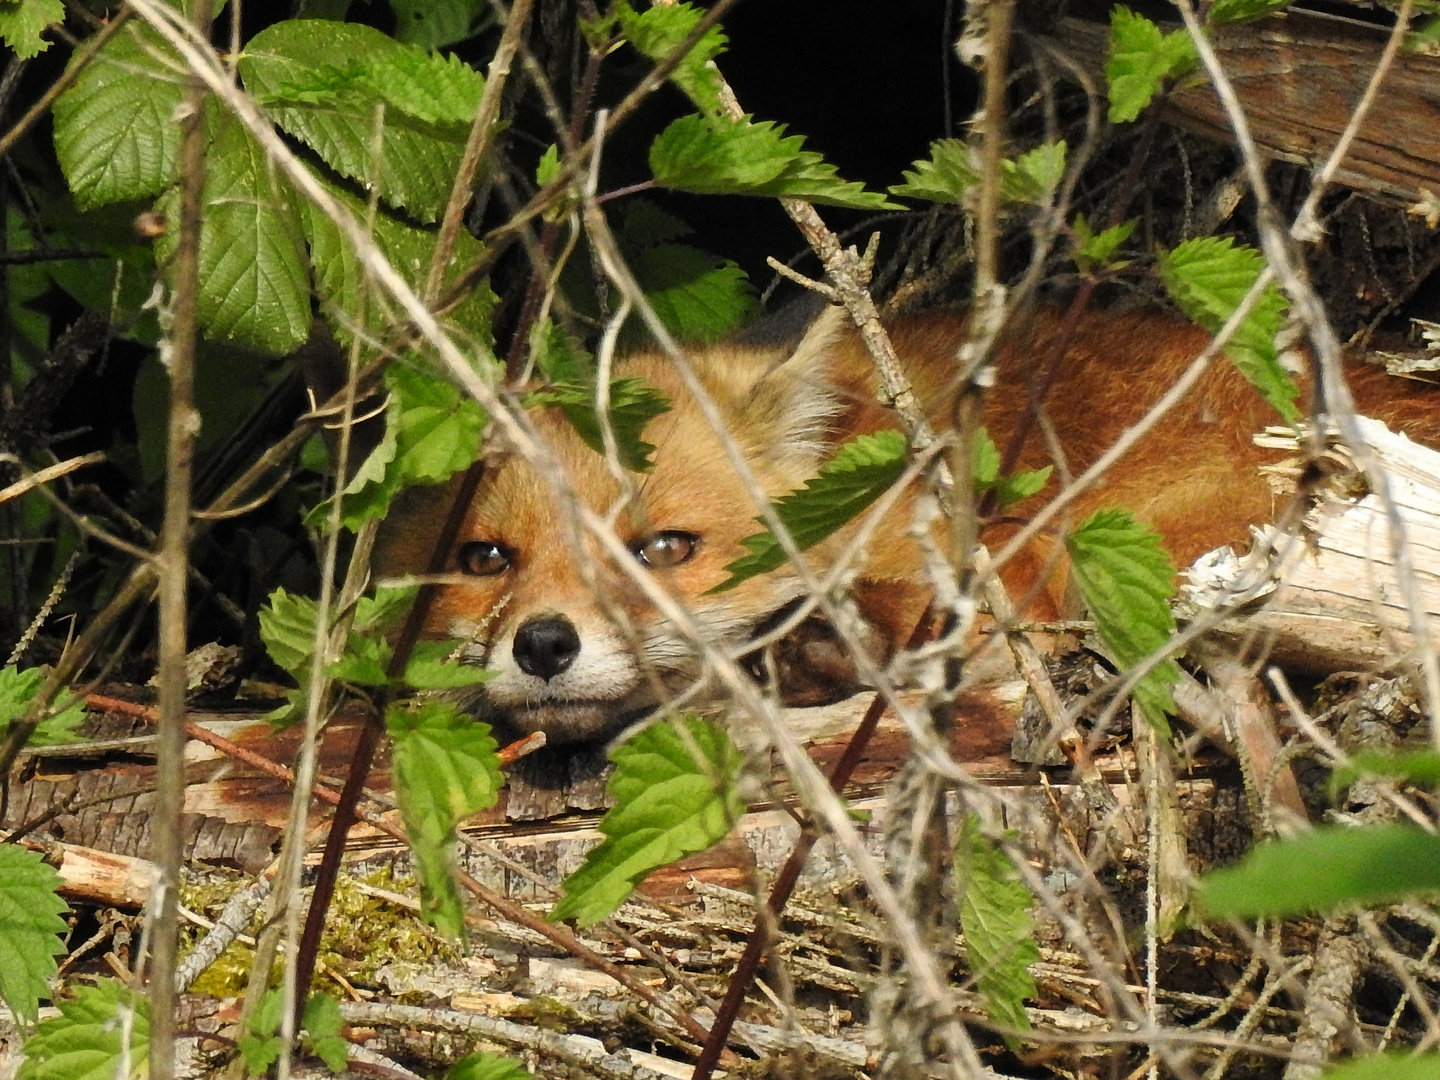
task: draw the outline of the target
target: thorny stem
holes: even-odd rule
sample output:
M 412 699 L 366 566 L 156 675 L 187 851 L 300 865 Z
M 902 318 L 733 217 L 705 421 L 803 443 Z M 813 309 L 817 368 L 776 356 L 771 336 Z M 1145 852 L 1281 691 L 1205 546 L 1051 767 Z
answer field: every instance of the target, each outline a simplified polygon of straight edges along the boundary
M 150 1075 L 157 1080 L 172 1080 L 175 1074 L 176 956 L 178 945 L 178 894 L 182 862 L 181 825 L 185 794 L 184 753 L 185 738 L 186 644 L 189 521 L 194 442 L 199 427 L 194 402 L 194 362 L 198 325 L 200 227 L 202 218 L 206 143 L 204 108 L 207 92 L 201 79 L 191 76 L 187 86 L 179 173 L 181 177 L 179 236 L 174 263 L 176 286 L 173 321 L 168 341 L 170 388 L 165 508 L 159 556 L 159 726 L 156 751 L 156 800 L 151 857 L 157 869 L 149 904 Z M 210 0 L 198 0 L 190 15 L 196 35 L 208 36 L 211 18 Z

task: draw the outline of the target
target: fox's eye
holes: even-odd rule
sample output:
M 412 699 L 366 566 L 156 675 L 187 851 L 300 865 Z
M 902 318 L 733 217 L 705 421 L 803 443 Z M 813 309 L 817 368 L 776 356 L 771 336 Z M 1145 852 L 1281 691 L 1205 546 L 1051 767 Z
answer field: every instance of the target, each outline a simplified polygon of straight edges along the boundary
M 692 557 L 699 546 L 700 539 L 696 534 L 675 530 L 660 532 L 634 545 L 632 549 L 640 563 L 653 568 L 670 568 L 684 563 Z
M 460 568 L 464 573 L 475 576 L 494 576 L 507 570 L 511 564 L 511 556 L 509 551 L 501 545 L 490 541 L 470 541 L 461 546 L 458 553 L 458 560 Z

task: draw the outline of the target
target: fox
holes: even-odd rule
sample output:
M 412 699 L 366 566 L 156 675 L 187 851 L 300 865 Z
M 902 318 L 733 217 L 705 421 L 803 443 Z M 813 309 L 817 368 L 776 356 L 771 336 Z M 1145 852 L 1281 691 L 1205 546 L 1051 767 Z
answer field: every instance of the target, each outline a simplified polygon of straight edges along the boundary
M 586 444 L 557 407 L 532 406 L 527 421 L 550 448 L 575 497 L 600 516 L 609 515 L 636 569 L 687 610 L 705 643 L 743 658 L 757 680 L 784 668 L 776 693 L 786 705 L 817 705 L 847 697 L 863 685 L 828 626 L 811 618 L 779 641 L 768 665 L 746 649 L 778 625 L 808 595 L 801 573 L 790 564 L 716 593 L 747 537 L 761 530 L 753 489 L 732 465 L 724 440 L 731 439 L 763 494 L 771 500 L 802 487 L 847 438 L 902 426 L 882 400 L 874 365 L 856 330 L 837 307 L 816 318 L 796 341 L 737 340 L 687 351 L 689 362 L 728 431 L 718 434 L 670 360 L 657 349 L 641 349 L 614 361 L 614 377 L 637 377 L 669 398 L 671 409 L 648 422 L 643 437 L 655 447 L 651 471 L 626 476 Z M 532 463 L 492 448 L 428 612 L 424 634 L 464 641 L 461 660 L 493 672 L 466 705 L 476 717 L 515 738 L 543 731 L 550 745 L 598 743 L 677 701 L 706 697 L 703 654 L 592 538 L 580 538 L 568 505 Z M 1156 531 L 1179 566 L 1220 545 L 1245 541 L 1251 526 L 1274 518 L 1276 498 L 1257 468 L 1274 457 L 1251 437 L 1279 417 L 1231 364 L 1219 356 L 1179 405 L 1073 504 L 1069 519 L 1078 522 L 1099 508 L 1123 508 Z M 1162 310 L 1091 311 L 1081 315 L 1047 400 L 1039 403 L 1050 434 L 1028 438 L 1016 468 L 1063 464 L 1057 475 L 1081 473 L 1145 414 L 1211 340 L 1207 331 Z M 901 650 L 931 601 L 912 490 L 901 494 L 855 560 L 846 590 L 872 660 L 883 667 Z M 886 327 L 917 399 L 937 431 L 951 424 L 966 313 L 939 311 L 899 318 Z M 1030 381 L 1062 322 L 1060 309 L 1041 306 L 1001 337 L 993 356 L 994 383 L 984 396 L 983 424 L 1001 447 L 1032 410 Z M 437 527 L 459 486 L 456 481 L 404 494 L 382 526 L 375 557 L 381 576 L 414 574 L 429 561 Z M 1359 408 L 1421 442 L 1440 446 L 1440 414 L 1431 390 L 1358 362 L 1346 370 Z M 1027 598 L 1026 616 L 1052 618 L 1068 610 L 1063 535 L 1043 530 L 1000 570 L 1012 596 Z M 982 542 L 1004 542 L 1032 508 L 1055 494 L 1058 477 L 1045 490 L 979 527 Z M 805 553 L 812 571 L 823 574 L 847 550 L 854 523 Z

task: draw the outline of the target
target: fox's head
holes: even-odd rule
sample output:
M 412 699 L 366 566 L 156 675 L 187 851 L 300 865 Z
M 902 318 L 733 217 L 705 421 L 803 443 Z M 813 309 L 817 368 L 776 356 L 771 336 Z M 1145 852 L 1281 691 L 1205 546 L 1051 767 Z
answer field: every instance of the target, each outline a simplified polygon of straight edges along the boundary
M 738 653 L 768 618 L 804 593 L 795 573 L 785 567 L 715 595 L 707 592 L 728 577 L 724 567 L 747 552 L 740 540 L 760 530 L 757 501 L 733 466 L 721 435 L 714 430 L 666 357 L 644 352 L 617 362 L 615 376 L 638 377 L 670 398 L 671 410 L 648 422 L 643 438 L 655 446 L 652 471 L 626 474 L 584 443 L 558 408 L 533 408 L 527 419 L 564 477 L 546 475 L 515 453 L 491 453 L 478 491 L 447 561 L 444 582 L 428 615 L 426 634 L 466 640 L 465 659 L 495 672 L 472 705 L 476 714 L 517 736 L 543 730 L 551 743 L 602 738 L 666 703 L 704 691 L 703 651 L 659 612 L 642 587 L 579 525 L 572 498 L 612 524 L 631 565 L 686 608 L 705 642 Z M 836 322 L 823 317 L 793 350 L 724 345 L 692 354 L 691 361 L 765 496 L 771 499 L 803 485 L 870 405 L 835 378 Z M 413 573 L 425 564 L 457 482 L 411 493 L 390 513 L 377 552 L 382 574 Z

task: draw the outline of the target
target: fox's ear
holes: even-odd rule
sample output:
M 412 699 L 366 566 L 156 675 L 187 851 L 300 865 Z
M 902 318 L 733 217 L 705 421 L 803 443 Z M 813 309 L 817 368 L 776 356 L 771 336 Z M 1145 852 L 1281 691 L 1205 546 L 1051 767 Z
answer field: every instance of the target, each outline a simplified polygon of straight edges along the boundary
M 848 321 L 843 308 L 831 305 L 819 314 L 789 354 L 767 366 L 752 385 L 741 410 L 742 422 L 753 445 L 786 467 L 808 475 L 827 456 L 836 437 L 839 416 L 845 411 L 845 402 L 835 377 L 836 355 Z

